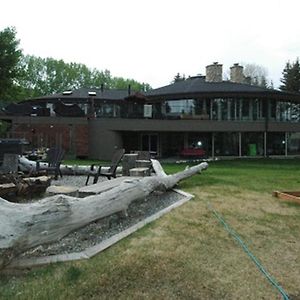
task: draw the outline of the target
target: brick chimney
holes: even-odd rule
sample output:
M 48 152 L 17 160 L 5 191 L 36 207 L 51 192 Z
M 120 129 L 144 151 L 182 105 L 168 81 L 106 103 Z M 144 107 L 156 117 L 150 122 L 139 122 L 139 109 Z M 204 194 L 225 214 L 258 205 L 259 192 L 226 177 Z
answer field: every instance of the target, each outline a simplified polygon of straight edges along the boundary
M 236 83 L 245 83 L 246 81 L 246 79 L 243 72 L 243 66 L 241 66 L 237 63 L 236 63 L 231 67 L 230 68 L 230 81 Z
M 215 62 L 211 65 L 206 66 L 206 74 L 205 81 L 208 82 L 222 82 L 222 64 L 217 63 L 219 62 Z

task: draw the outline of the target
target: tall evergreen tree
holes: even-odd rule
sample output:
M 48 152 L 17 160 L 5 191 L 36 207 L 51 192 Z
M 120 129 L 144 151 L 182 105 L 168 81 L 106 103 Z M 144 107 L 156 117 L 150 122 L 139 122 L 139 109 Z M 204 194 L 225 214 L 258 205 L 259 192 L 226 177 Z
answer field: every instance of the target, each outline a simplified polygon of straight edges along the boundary
M 174 77 L 173 81 L 170 83 L 175 83 L 180 81 L 184 81 L 186 79 L 184 74 L 182 75 L 179 74 L 181 73 L 177 73 Z
M 14 83 L 20 74 L 20 70 L 18 67 L 18 63 L 22 55 L 22 51 L 18 48 L 19 46 L 19 42 L 16 38 L 16 32 L 14 28 L 7 27 L 2 31 L 0 33 L 0 100 L 10 100 L 13 96 L 13 89 Z
M 300 66 L 299 59 L 298 57 L 294 63 L 287 62 L 285 67 L 282 73 L 283 77 L 281 79 L 282 84 L 279 88 L 284 91 L 296 92 L 300 92 Z

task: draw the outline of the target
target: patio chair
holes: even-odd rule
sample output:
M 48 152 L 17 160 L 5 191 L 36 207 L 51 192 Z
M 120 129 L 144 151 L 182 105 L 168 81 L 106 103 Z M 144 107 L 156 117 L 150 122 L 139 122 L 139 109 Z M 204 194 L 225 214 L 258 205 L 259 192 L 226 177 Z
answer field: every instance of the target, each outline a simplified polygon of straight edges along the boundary
M 59 174 L 61 178 L 62 177 L 62 173 L 60 169 L 60 167 L 64 154 L 65 153 L 63 149 L 59 147 L 52 147 L 54 148 L 50 148 L 47 152 L 47 162 L 48 164 L 46 168 L 45 169 L 48 175 L 50 172 L 54 172 L 54 179 L 57 180 Z M 36 170 L 38 172 L 41 170 L 40 163 L 41 162 L 37 161 Z
M 116 178 L 116 174 L 117 168 L 124 155 L 125 151 L 125 149 L 119 149 L 115 151 L 112 158 L 111 163 L 109 166 L 109 170 L 107 171 L 103 171 L 101 164 L 96 171 L 96 168 L 95 170 L 96 164 L 92 164 L 90 168 L 90 172 L 88 174 L 87 179 L 85 185 L 87 185 L 91 176 L 93 176 L 94 177 L 93 184 L 97 183 L 100 176 L 104 176 L 108 178 L 109 181 L 112 178 Z

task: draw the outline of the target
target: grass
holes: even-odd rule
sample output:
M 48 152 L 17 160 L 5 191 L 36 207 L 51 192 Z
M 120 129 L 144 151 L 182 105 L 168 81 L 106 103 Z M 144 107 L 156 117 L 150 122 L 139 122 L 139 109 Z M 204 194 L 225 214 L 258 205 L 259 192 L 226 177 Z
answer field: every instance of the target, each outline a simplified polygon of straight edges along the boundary
M 0 299 L 280 299 L 278 292 L 266 280 L 237 243 L 231 238 L 208 208 L 208 201 L 217 210 L 231 227 L 235 229 L 254 254 L 290 295 L 296 300 L 300 294 L 300 206 L 281 202 L 271 196 L 273 190 L 300 190 L 300 160 L 256 160 L 242 161 L 238 160 L 213 162 L 203 174 L 194 176 L 182 182 L 179 187 L 195 195 L 194 199 L 155 222 L 151 224 L 90 260 L 52 265 L 20 274 L 10 275 L 0 275 Z M 171 173 L 184 169 L 185 165 L 164 165 L 166 172 Z

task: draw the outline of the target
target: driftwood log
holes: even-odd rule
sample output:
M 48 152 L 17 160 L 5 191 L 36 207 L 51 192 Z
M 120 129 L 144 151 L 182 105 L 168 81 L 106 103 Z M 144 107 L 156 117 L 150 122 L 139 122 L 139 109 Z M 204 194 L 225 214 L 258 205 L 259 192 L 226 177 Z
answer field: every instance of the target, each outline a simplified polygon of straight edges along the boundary
M 90 172 L 90 166 L 78 165 L 67 165 L 61 164 L 60 167 L 60 171 L 65 175 L 88 175 Z M 28 159 L 24 156 L 20 156 L 19 159 L 19 169 L 24 172 L 31 172 L 36 171 L 36 161 L 33 161 Z M 40 169 L 43 170 L 47 170 L 48 163 L 44 162 L 40 162 Z M 103 166 L 101 170 L 106 171 L 108 171 L 109 167 L 108 167 Z M 118 167 L 118 173 L 120 173 L 121 169 L 122 168 Z
M 202 171 L 208 167 L 208 163 L 202 163 L 172 175 L 166 175 L 158 161 L 153 160 L 153 167 L 157 175 L 140 179 L 131 179 L 124 182 L 117 187 L 98 195 L 91 196 L 84 198 L 77 198 L 64 195 L 60 195 L 49 197 L 34 203 L 23 204 L 11 203 L 1 198 L 0 199 L 0 269 L 7 265 L 15 257 L 21 253 L 31 248 L 41 244 L 48 243 L 58 240 L 71 232 L 103 217 L 108 216 L 114 213 L 126 210 L 131 202 L 145 197 L 155 190 L 160 189 L 170 189 L 181 180 Z

